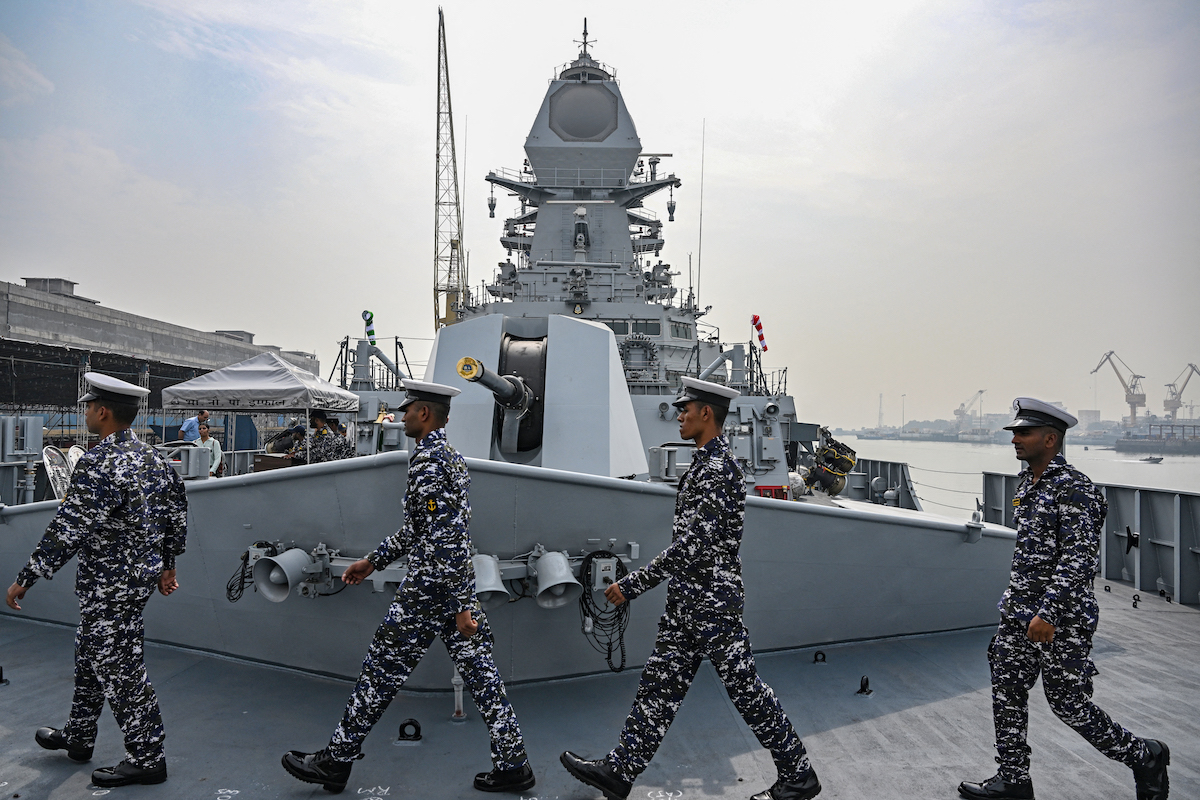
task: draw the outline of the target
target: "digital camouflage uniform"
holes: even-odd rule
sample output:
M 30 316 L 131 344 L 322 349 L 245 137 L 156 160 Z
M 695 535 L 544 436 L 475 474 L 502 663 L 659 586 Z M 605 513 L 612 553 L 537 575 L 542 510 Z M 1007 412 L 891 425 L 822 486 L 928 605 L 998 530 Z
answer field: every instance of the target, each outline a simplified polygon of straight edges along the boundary
M 143 652 L 144 635 L 143 610 L 164 570 L 175 569 L 175 560 L 185 549 L 187 504 L 183 481 L 152 447 L 136 440 L 128 429 L 109 435 L 79 458 L 67 493 L 36 550 L 18 576 L 17 583 L 28 588 L 39 578 L 49 579 L 77 553 L 76 592 L 81 606 L 75 646 L 75 688 L 70 716 L 62 731 L 67 740 L 89 748 L 94 745 L 99 717 L 106 699 L 125 737 L 128 762 L 147 769 L 162 761 L 164 733 L 158 701 L 147 676 Z
M 682 478 L 676 502 L 671 544 L 642 568 L 620 579 L 619 586 L 626 599 L 634 599 L 667 578 L 669 585 L 665 611 L 660 621 L 655 647 L 643 669 L 637 694 L 616 748 L 607 755 L 607 762 L 620 777 L 631 783 L 646 768 L 670 726 L 704 656 L 708 656 L 734 704 L 761 744 L 772 753 L 781 781 L 802 781 L 811 768 L 802 743 L 771 688 L 758 677 L 743 616 L 744 594 L 739 551 L 743 530 L 746 491 L 744 478 L 724 436 L 717 436 L 695 452 L 691 465 Z
M 408 572 L 370 646 L 357 683 L 327 749 L 335 761 L 350 761 L 358 755 L 363 741 L 437 636 L 441 637 L 491 733 L 491 758 L 496 769 L 516 769 L 528 763 L 518 723 L 493 658 L 493 637 L 485 616 L 476 601 L 470 537 L 469 475 L 462 457 L 449 445 L 443 428 L 429 433 L 416 446 L 410 458 L 403 527 L 383 541 L 367 558 L 376 569 L 383 569 L 398 558 L 408 555 Z M 470 638 L 457 631 L 455 614 L 470 609 L 479 628 Z
M 354 455 L 347 439 L 327 426 L 309 433 L 303 440 L 288 451 L 289 457 L 302 462 L 311 463 L 319 463 L 344 459 Z
M 1014 500 L 1017 537 L 1009 585 L 1000 602 L 1001 624 L 988 649 L 993 689 L 993 707 L 1000 776 L 1015 783 L 1029 779 L 1030 749 L 1027 744 L 1028 692 L 1041 673 L 1045 694 L 1053 712 L 1105 755 L 1135 768 L 1150 757 L 1144 742 L 1120 726 L 1091 702 L 1094 675 L 1098 673 L 1090 657 L 1093 635 L 1098 623 L 1098 606 L 1091 586 L 1098 567 L 1099 542 L 1108 506 L 1089 478 L 1067 464 L 1062 454 L 1056 455 L 1036 484 L 1030 469 L 1023 470 Z M 1027 638 L 1028 625 L 1035 615 L 1056 628 L 1051 642 L 1034 642 Z

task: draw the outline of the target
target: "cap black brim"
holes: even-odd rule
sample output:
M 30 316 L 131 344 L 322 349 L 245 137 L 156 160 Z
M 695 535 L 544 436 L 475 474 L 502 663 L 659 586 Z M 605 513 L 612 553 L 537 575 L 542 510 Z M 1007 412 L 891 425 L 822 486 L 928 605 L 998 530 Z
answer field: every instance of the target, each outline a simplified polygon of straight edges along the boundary
M 1066 428 L 1062 425 L 1040 420 L 1023 419 L 1014 420 L 1010 425 L 1004 427 L 1003 430 L 1013 431 L 1020 429 L 1042 427 L 1047 427 L 1052 428 L 1061 432 L 1065 432 Z

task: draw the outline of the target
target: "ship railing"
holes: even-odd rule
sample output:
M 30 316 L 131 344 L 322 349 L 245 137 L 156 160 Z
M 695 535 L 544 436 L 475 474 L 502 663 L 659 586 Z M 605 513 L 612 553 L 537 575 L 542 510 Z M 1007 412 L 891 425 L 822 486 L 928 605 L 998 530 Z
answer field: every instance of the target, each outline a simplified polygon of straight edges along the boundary
M 1164 424 L 1148 424 L 1148 434 L 1146 438 L 1153 439 L 1200 439 L 1200 425 L 1176 423 L 1168 423 Z
M 254 456 L 267 453 L 264 449 L 253 449 L 249 450 L 227 451 L 222 455 L 226 467 L 224 475 L 227 477 L 254 473 Z
M 658 213 L 650 209 L 642 207 L 635 209 L 627 209 L 627 215 L 635 219 L 645 220 L 645 224 L 651 224 L 658 221 Z
M 622 188 L 629 184 L 627 170 L 619 169 L 591 168 L 559 168 L 534 168 L 537 185 L 552 188 L 575 188 L 579 187 L 600 188 Z
M 787 368 L 785 367 L 777 370 L 765 371 L 760 373 L 759 380 L 761 383 L 761 394 L 773 396 L 783 395 L 787 394 Z
M 548 188 L 622 188 L 628 185 L 629 181 L 627 170 L 602 168 L 568 168 L 546 167 L 520 171 L 503 168 L 493 169 L 493 174 L 506 180 Z
M 1152 593 L 1189 605 L 1200 605 L 1200 494 L 1196 493 L 1112 484 L 1097 484 L 1107 501 L 1108 509 L 1100 544 L 1100 568 L 1098 573 L 1102 579 L 1130 583 L 1136 590 Z M 983 476 L 984 521 L 1015 528 L 1013 501 L 1020 481 L 1016 475 L 986 472 Z
M 592 59 L 592 62 L 598 70 L 607 73 L 613 82 L 619 83 L 616 78 L 616 69 L 605 63 Z M 561 79 L 560 77 L 564 72 L 575 68 L 575 61 L 569 61 L 561 64 L 554 69 L 554 78 L 550 78 L 550 82 Z
M 923 511 L 909 472 L 908 463 L 859 458 L 853 469 L 847 476 L 847 483 L 844 492 L 845 496 L 851 499 L 888 504 L 916 511 Z M 895 492 L 895 498 L 886 501 L 882 493 L 874 491 L 872 484 L 875 478 L 883 477 L 886 489 Z

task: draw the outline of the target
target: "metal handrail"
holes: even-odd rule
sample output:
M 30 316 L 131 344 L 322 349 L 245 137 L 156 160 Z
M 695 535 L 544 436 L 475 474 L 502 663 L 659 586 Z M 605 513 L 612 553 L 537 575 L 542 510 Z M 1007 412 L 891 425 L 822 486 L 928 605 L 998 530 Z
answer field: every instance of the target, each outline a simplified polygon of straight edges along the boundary
M 1157 489 L 1115 484 L 1096 484 L 1106 498 L 1108 509 L 1100 545 L 1100 575 L 1103 579 L 1128 582 L 1140 591 L 1152 592 L 1188 605 L 1200 605 L 1200 493 Z M 985 472 L 983 476 L 984 521 L 1015 528 L 1012 503 L 1019 483 L 1017 475 Z

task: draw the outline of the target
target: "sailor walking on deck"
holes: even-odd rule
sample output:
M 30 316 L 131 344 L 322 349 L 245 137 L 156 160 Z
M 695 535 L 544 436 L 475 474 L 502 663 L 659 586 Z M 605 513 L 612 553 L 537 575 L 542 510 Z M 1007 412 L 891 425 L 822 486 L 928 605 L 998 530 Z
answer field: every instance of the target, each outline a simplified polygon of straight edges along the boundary
M 474 788 L 484 791 L 524 791 L 536 784 L 518 724 L 493 658 L 493 635 L 476 599 L 470 537 L 469 477 L 463 458 L 448 444 L 444 430 L 451 400 L 460 390 L 424 381 L 404 380 L 407 396 L 400 406 L 406 435 L 416 441 L 409 463 L 403 526 L 366 557 L 347 567 L 342 580 L 354 585 L 403 556 L 408 556 L 408 572 L 370 646 L 358 680 L 328 747 L 313 754 L 290 750 L 281 760 L 286 771 L 305 782 L 322 784 L 328 791 L 342 791 L 348 780 L 353 761 L 361 757 L 360 746 L 435 639 L 440 636 L 487 725 L 491 739 L 492 771 L 475 776 Z
M 155 588 L 167 596 L 177 588 L 175 560 L 185 548 L 187 503 L 182 479 L 152 447 L 135 439 L 129 429 L 137 413 L 138 403 L 148 390 L 102 374 L 85 373 L 90 389 L 83 397 L 87 429 L 102 440 L 81 457 L 72 475 L 69 489 L 37 548 L 7 593 L 7 605 L 20 611 L 19 602 L 40 577 L 48 580 L 78 553 L 75 588 L 81 608 L 75 643 L 75 690 L 69 718 L 62 730 L 46 727 L 37 730 L 35 739 L 44 749 L 64 749 L 72 760 L 85 763 L 92 757 L 99 717 L 106 699 L 125 737 L 126 758 L 116 766 L 94 770 L 91 781 L 98 787 L 161 783 L 167 779 L 162 715 L 145 667 L 143 610 Z
M 1107 757 L 1132 767 L 1138 800 L 1166 800 L 1168 792 L 1169 749 L 1160 741 L 1135 737 L 1091 702 L 1094 675 L 1099 674 L 1091 659 L 1092 638 L 1098 624 L 1098 607 L 1091 584 L 1098 569 L 1099 543 L 1108 504 L 1088 478 L 1066 462 L 1061 450 L 1066 431 L 1078 420 L 1060 408 L 1032 398 L 1015 399 L 1016 418 L 1009 426 L 1017 457 L 1027 463 L 1013 501 L 1017 536 L 1010 582 L 1000 602 L 1001 623 L 988 648 L 999 773 L 985 782 L 962 782 L 958 790 L 963 797 L 982 800 L 1030 800 L 1034 795 L 1030 772 L 1030 748 L 1027 743 L 1028 693 L 1040 674 L 1047 699 L 1053 712 Z
M 773 754 L 779 780 L 751 800 L 805 800 L 816 796 L 822 789 L 801 741 L 773 691 L 757 674 L 747 631 L 742 620 L 744 594 L 739 553 L 745 509 L 746 481 L 721 431 L 730 403 L 740 392 L 722 385 L 684 376 L 682 395 L 672 404 L 679 409 L 680 434 L 698 445 L 691 466 L 680 481 L 671 544 L 647 565 L 610 585 L 605 596 L 617 606 L 646 592 L 665 580 L 669 580 L 666 608 L 660 622 L 654 651 L 646 661 L 634 703 L 616 746 L 604 759 L 591 761 L 566 750 L 559 760 L 579 780 L 602 791 L 609 800 L 624 800 L 662 742 L 705 656 L 709 658 L 734 704 L 761 744 Z

